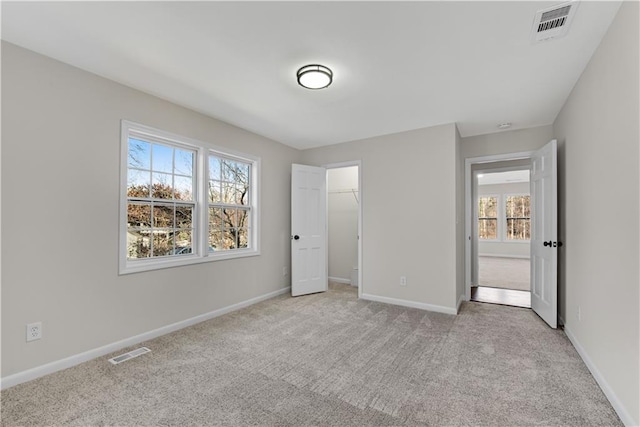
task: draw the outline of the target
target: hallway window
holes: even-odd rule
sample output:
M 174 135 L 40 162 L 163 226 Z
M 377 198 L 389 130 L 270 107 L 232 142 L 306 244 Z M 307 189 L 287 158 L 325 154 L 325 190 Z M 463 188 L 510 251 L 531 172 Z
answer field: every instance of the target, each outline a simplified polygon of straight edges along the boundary
M 482 240 L 497 240 L 498 236 L 497 231 L 498 218 L 497 213 L 498 200 L 497 196 L 484 196 L 479 197 L 478 212 L 478 237 Z
M 505 202 L 506 224 L 506 240 L 530 240 L 530 233 L 531 229 L 530 218 L 530 195 L 512 195 L 506 197 Z

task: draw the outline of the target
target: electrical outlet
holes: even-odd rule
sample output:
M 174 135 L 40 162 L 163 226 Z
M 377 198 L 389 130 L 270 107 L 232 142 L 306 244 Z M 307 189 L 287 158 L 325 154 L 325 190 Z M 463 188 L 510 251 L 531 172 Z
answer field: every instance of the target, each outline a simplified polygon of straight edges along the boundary
M 42 324 L 41 322 L 37 322 L 35 323 L 27 324 L 26 329 L 26 341 L 28 342 L 41 339 L 42 337 Z
M 286 266 L 285 265 L 282 269 L 282 273 L 283 277 L 286 277 L 288 273 L 288 270 Z
M 406 276 L 401 276 L 400 279 L 400 286 L 407 286 L 407 281 Z

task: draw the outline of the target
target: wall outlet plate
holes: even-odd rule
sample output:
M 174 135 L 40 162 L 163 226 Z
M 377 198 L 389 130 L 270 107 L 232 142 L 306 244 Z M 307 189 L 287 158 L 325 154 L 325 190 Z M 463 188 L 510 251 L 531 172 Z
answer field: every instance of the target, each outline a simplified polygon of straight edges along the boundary
M 41 339 L 42 337 L 42 324 L 41 322 L 37 322 L 35 323 L 27 324 L 26 327 L 26 341 L 28 342 Z

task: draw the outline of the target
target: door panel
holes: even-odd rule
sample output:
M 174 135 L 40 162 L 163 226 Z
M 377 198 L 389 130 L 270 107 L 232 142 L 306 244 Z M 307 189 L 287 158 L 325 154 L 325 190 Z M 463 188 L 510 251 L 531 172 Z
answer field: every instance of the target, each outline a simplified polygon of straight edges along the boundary
M 292 214 L 291 246 L 292 260 L 292 296 L 326 291 L 328 287 L 327 267 L 326 198 L 326 169 L 304 165 L 292 164 Z
M 558 248 L 557 235 L 557 144 L 556 140 L 552 140 L 532 156 L 531 185 L 531 209 L 532 215 L 531 246 L 531 306 L 534 311 L 553 328 L 557 328 L 557 252 Z

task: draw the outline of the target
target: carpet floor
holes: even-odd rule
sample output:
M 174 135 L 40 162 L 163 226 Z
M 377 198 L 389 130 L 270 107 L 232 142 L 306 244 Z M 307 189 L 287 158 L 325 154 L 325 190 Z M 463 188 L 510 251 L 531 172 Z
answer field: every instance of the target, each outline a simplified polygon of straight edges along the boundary
M 479 268 L 479 286 L 493 287 L 497 288 L 530 291 L 530 259 L 522 259 L 498 257 L 478 256 Z
M 107 425 L 130 426 L 254 425 L 303 426 L 311 425 L 360 426 L 432 425 L 539 426 L 619 426 L 621 422 L 563 332 L 550 329 L 531 310 L 479 303 L 464 303 L 458 317 L 357 299 L 357 290 L 347 285 L 332 285 L 326 293 L 293 298 L 284 295 L 141 344 L 153 352 L 114 366 L 106 360 L 130 348 L 0 392 L 2 426 L 80 426 Z

